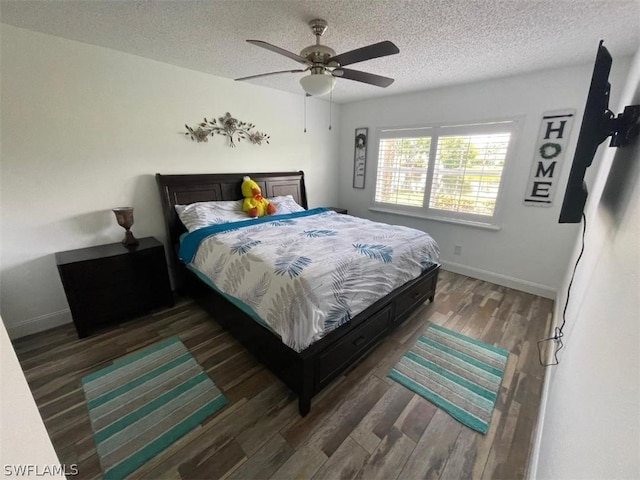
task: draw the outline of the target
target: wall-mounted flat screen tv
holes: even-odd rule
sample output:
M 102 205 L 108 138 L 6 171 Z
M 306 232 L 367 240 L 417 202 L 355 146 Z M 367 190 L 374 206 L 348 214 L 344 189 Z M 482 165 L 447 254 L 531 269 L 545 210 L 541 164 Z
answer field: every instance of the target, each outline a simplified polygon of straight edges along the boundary
M 583 117 L 582 123 L 559 218 L 559 223 L 577 223 L 581 221 L 588 193 L 584 179 L 587 169 L 591 164 L 599 146 L 607 137 L 612 136 L 610 146 L 621 147 L 629 144 L 638 136 L 640 129 L 640 105 L 625 106 L 623 113 L 617 116 L 609 109 L 609 99 L 610 89 L 609 76 L 612 65 L 612 57 L 601 40 L 599 44 Z
M 608 137 L 607 128 L 612 113 L 608 110 L 610 87 L 608 79 L 612 63 L 611 56 L 601 41 L 599 45 L 579 136 L 559 219 L 559 223 L 580 223 L 588 194 L 584 178 L 587 168 L 591 165 L 598 147 Z

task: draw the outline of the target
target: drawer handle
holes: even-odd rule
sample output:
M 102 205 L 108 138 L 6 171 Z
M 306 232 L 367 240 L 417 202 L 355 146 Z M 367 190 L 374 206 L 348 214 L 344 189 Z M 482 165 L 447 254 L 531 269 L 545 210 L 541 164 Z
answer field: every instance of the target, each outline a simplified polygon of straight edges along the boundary
M 421 296 L 421 292 L 417 291 L 413 293 L 412 298 L 414 300 Z
M 366 339 L 366 337 L 365 336 L 361 336 L 354 341 L 353 342 L 354 346 L 356 346 L 356 347 L 362 344 Z

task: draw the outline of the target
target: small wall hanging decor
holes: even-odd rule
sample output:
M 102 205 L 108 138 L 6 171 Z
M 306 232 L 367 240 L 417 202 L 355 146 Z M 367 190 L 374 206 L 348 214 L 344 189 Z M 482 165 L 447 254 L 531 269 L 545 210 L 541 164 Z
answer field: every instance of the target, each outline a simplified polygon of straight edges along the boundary
M 533 161 L 524 201 L 524 205 L 537 206 L 551 206 L 554 197 L 561 168 L 576 111 L 575 108 L 555 111 L 545 112 L 543 115 L 537 142 L 535 148 Z
M 358 128 L 355 130 L 354 163 L 353 184 L 353 188 L 365 189 L 365 181 L 366 159 L 368 139 L 368 128 Z
M 217 119 L 210 119 L 204 118 L 204 122 L 200 123 L 195 129 L 186 125 L 187 132 L 184 134 L 188 136 L 194 141 L 198 142 L 208 142 L 208 136 L 212 136 L 216 133 L 227 137 L 229 142 L 229 147 L 236 147 L 235 143 L 245 139 L 254 144 L 260 145 L 264 142 L 269 144 L 270 136 L 262 132 L 254 131 L 256 125 L 249 123 L 240 121 L 227 112 L 224 117 L 220 117 Z

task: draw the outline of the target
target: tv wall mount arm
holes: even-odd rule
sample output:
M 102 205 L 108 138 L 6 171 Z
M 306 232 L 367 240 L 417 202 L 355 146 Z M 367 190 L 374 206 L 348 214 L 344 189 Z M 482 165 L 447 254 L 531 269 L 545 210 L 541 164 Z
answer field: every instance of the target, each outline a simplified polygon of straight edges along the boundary
M 603 122 L 602 141 L 611 135 L 611 140 L 609 146 L 616 147 L 622 147 L 628 145 L 634 141 L 640 133 L 640 105 L 630 105 L 625 107 L 623 113 L 616 116 L 612 111 L 607 109 L 604 114 Z

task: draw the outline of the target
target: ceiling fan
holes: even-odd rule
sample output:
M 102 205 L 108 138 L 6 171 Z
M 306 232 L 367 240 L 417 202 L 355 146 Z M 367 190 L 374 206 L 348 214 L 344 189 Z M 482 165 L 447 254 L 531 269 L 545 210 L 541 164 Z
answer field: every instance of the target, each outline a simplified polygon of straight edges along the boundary
M 336 77 L 360 82 L 385 88 L 393 83 L 394 79 L 362 71 L 345 68 L 344 66 L 372 59 L 399 53 L 398 47 L 390 41 L 384 41 L 366 46 L 337 55 L 334 50 L 320 43 L 320 38 L 328 28 L 328 23 L 321 19 L 314 19 L 309 22 L 312 31 L 316 38 L 316 44 L 304 48 L 299 55 L 263 41 L 257 40 L 247 40 L 247 42 L 285 56 L 294 60 L 306 66 L 305 68 L 280 71 L 248 76 L 234 79 L 240 81 L 261 77 L 286 73 L 300 73 L 309 71 L 310 75 L 301 78 L 300 82 L 307 95 L 317 96 L 324 95 L 333 90 L 336 82 Z

